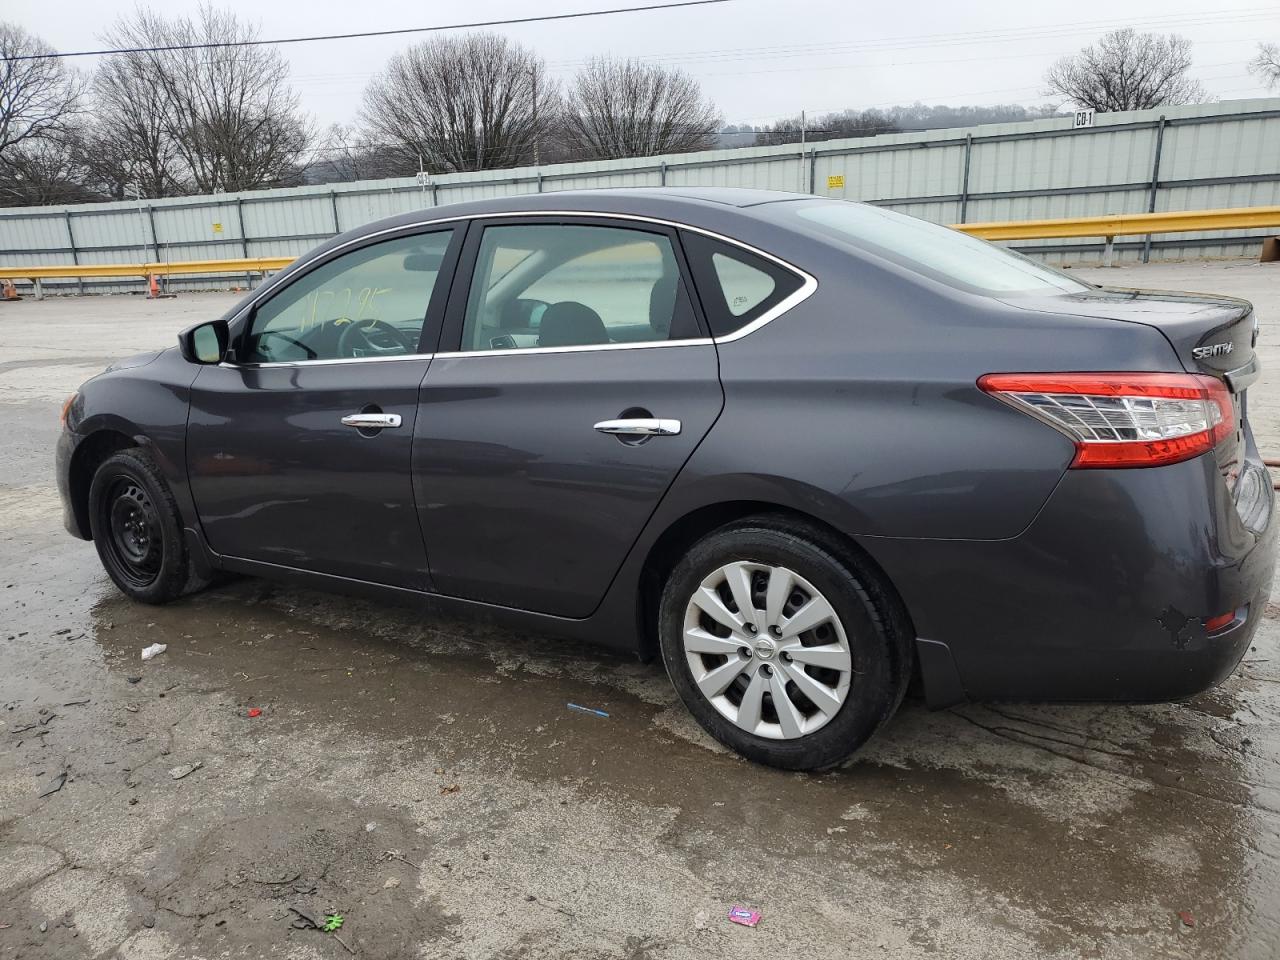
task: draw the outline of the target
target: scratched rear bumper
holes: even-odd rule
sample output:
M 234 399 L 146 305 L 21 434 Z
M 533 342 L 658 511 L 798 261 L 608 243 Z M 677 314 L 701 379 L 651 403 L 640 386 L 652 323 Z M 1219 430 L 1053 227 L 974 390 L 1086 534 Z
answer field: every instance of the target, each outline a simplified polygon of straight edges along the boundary
M 1002 541 L 869 541 L 865 544 L 901 590 L 919 635 L 947 645 L 966 696 L 972 699 L 1092 700 L 1152 701 L 1184 698 L 1219 683 L 1237 667 L 1266 608 L 1275 561 L 1276 523 L 1268 481 L 1264 520 L 1247 529 L 1212 454 L 1192 461 L 1156 469 L 1068 471 L 1038 516 L 1020 536 Z M 1203 621 L 1230 611 L 1240 614 L 1229 628 L 1208 636 Z

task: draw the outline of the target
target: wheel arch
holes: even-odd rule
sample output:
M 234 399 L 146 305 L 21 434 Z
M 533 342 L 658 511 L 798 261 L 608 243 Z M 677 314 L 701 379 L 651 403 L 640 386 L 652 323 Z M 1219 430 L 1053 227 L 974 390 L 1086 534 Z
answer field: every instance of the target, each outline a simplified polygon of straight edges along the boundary
M 91 433 L 80 442 L 73 453 L 67 473 L 68 491 L 76 525 L 83 539 L 91 541 L 92 535 L 89 514 L 89 492 L 93 477 L 103 462 L 122 450 L 145 445 L 136 438 L 114 427 L 104 427 Z

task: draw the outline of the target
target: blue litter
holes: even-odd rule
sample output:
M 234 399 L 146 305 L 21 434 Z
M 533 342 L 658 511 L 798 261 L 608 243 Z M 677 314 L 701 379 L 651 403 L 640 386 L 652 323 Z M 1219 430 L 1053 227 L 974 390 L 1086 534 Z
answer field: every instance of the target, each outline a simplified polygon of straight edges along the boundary
M 567 706 L 572 709 L 592 714 L 604 718 L 609 718 L 609 713 L 596 709 L 583 706 L 573 703 L 568 703 Z

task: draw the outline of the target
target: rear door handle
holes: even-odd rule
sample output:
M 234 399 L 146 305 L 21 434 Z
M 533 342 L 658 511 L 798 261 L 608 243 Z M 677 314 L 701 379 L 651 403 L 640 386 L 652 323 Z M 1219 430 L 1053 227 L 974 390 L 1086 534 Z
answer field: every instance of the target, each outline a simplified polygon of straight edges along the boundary
M 375 413 L 358 413 L 342 417 L 340 421 L 343 425 L 360 429 L 380 429 L 401 427 L 402 417 L 397 414 Z
M 595 430 L 604 433 L 625 436 L 669 436 L 681 434 L 681 421 L 674 419 L 644 418 L 629 418 L 600 421 L 593 426 Z

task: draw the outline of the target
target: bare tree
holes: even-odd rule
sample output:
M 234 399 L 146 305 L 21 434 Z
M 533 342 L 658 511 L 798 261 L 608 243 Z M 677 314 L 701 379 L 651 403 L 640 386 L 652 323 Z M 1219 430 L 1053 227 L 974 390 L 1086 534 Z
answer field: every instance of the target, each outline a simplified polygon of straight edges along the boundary
M 105 197 L 89 185 L 92 178 L 87 169 L 86 160 L 88 155 L 82 131 L 73 126 L 56 133 L 27 139 L 7 150 L 0 166 L 0 206 L 15 206 L 78 203 L 101 200 Z
M 885 113 L 878 110 L 871 109 L 863 111 L 850 110 L 810 118 L 802 125 L 800 117 L 789 118 L 766 127 L 757 133 L 755 144 L 769 145 L 799 142 L 803 125 L 805 141 L 809 142 L 872 136 L 883 133 L 891 133 L 900 131 L 898 123 Z
M 1257 56 L 1249 63 L 1249 69 L 1267 88 L 1280 90 L 1280 44 L 1274 43 L 1259 43 Z
M 144 48 L 203 45 L 197 49 L 144 50 L 118 55 L 103 81 L 116 131 L 124 136 L 126 147 L 140 150 L 134 164 L 149 189 L 161 194 L 186 183 L 195 192 L 232 191 L 301 183 L 304 156 L 314 134 L 300 110 L 297 94 L 288 86 L 289 65 L 281 53 L 267 46 L 224 46 L 257 39 L 258 28 L 239 21 L 233 12 L 202 6 L 196 18 L 167 19 L 153 10 L 140 9 L 119 21 L 103 39 L 117 47 Z M 143 119 L 130 114 L 140 110 L 152 116 Z M 104 123 L 103 134 L 111 133 L 112 123 Z
M 1045 75 L 1049 95 L 1060 95 L 1078 106 L 1103 112 L 1145 109 L 1161 105 L 1203 102 L 1207 94 L 1199 82 L 1187 76 L 1192 63 L 1190 41 L 1177 35 L 1140 34 L 1127 28 L 1106 33 L 1096 45 L 1083 48 L 1079 54 L 1058 60 Z
M 391 145 L 403 175 L 418 169 L 419 156 L 427 171 L 454 172 L 516 166 L 534 159 L 538 144 L 556 110 L 557 92 L 546 78 L 544 62 L 529 50 L 497 34 L 479 33 L 459 36 L 441 36 L 416 45 L 393 57 L 365 91 L 363 117 L 369 139 Z
M 312 152 L 313 158 L 306 169 L 306 182 L 311 183 L 333 183 L 402 176 L 407 172 L 402 149 L 396 145 L 379 144 L 369 139 L 363 132 L 348 124 L 334 123 L 329 126 L 319 138 Z
M 0 158 L 4 158 L 11 148 L 35 139 L 57 135 L 65 130 L 78 111 L 84 84 L 81 77 L 66 66 L 62 59 L 52 56 L 42 56 L 37 59 L 18 60 L 4 59 L 0 64 Z M 0 59 L 54 53 L 46 42 L 15 24 L 0 23 Z
M 918 102 L 910 105 L 900 105 L 889 108 L 883 113 L 903 130 L 920 130 L 971 126 L 984 124 L 1014 122 L 1052 117 L 1058 113 L 1060 102 L 1053 102 L 1029 107 L 1019 104 L 966 105 L 962 106 L 928 105 Z
M 566 96 L 563 117 L 564 132 L 583 157 L 602 159 L 700 150 L 712 148 L 722 119 L 714 105 L 704 97 L 696 80 L 679 70 L 646 64 L 638 60 L 593 58 L 578 72 Z
M 113 198 L 124 199 L 127 185 L 136 187 L 147 198 L 183 195 L 192 192 L 191 178 L 178 140 L 182 125 L 168 101 L 168 86 L 155 60 L 146 53 L 118 53 L 103 59 L 93 80 L 92 97 L 94 118 L 92 171 Z M 117 46 L 130 46 L 135 38 L 119 24 L 103 37 L 104 42 Z

